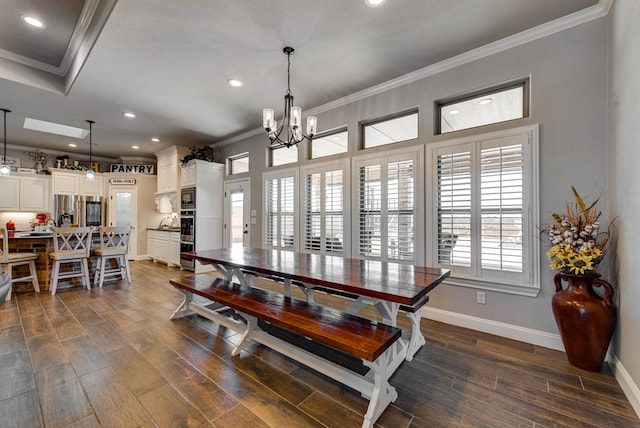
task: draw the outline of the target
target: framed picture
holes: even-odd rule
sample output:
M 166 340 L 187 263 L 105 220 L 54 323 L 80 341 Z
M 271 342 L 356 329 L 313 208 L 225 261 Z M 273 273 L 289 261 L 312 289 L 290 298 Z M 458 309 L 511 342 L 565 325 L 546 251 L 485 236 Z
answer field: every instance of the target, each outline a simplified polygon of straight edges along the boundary
M 21 159 L 17 157 L 11 157 L 7 156 L 6 159 L 7 164 L 9 165 L 12 171 L 17 171 L 17 168 L 21 167 Z

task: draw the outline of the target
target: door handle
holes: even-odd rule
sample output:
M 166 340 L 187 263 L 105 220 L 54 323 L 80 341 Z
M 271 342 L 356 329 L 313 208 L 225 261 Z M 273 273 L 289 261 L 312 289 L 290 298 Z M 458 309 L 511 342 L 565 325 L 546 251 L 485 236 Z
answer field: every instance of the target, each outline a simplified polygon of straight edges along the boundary
M 243 231 L 243 234 L 248 234 L 248 230 L 244 230 L 246 231 Z

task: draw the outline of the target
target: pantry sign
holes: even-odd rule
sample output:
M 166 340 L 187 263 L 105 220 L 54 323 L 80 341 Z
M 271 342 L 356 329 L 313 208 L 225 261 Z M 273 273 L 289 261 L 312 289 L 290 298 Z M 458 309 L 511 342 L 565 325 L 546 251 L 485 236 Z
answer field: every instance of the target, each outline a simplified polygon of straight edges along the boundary
M 115 173 L 127 173 L 148 174 L 155 175 L 155 164 L 111 164 L 110 168 L 110 172 Z

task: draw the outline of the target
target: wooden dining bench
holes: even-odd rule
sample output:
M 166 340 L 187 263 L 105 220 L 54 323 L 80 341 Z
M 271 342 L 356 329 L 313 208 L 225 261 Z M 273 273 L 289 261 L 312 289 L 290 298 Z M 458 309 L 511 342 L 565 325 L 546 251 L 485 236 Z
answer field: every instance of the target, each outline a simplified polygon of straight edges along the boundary
M 172 319 L 192 313 L 197 313 L 242 333 L 242 337 L 231 354 L 236 355 L 253 341 L 261 343 L 292 358 L 357 390 L 371 401 L 362 426 L 370 428 L 387 406 L 397 398 L 397 391 L 387 382 L 393 371 L 389 364 L 400 352 L 407 352 L 398 345 L 401 334 L 401 329 L 357 316 L 344 313 L 332 308 L 286 296 L 281 293 L 245 286 L 206 274 L 197 274 L 169 280 L 170 284 L 181 290 L 185 295 L 184 301 L 172 315 Z M 364 375 L 352 371 L 342 366 L 272 335 L 260 327 L 258 321 L 265 322 L 336 350 L 359 358 L 370 370 Z M 246 324 L 222 315 L 222 309 L 234 309 L 246 320 Z M 200 296 L 218 305 L 204 305 L 194 301 L 193 295 Z

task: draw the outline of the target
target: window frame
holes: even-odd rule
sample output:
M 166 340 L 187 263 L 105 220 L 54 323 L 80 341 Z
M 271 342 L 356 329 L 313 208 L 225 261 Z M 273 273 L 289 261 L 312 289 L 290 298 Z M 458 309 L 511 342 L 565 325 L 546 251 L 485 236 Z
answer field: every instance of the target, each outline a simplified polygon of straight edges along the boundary
M 424 162 L 424 145 L 417 145 L 410 148 L 389 150 L 385 151 L 360 155 L 352 158 L 351 186 L 353 189 L 351 197 L 352 223 L 351 230 L 351 250 L 352 258 L 388 261 L 403 263 L 421 263 L 424 259 L 424 239 L 418 237 L 424 236 L 425 213 L 420 207 L 424 207 L 425 183 L 423 179 L 425 173 Z M 368 257 L 361 255 L 359 250 L 361 245 L 360 238 L 360 187 L 359 172 L 361 167 L 373 165 L 383 162 L 387 165 L 393 162 L 405 161 L 409 159 L 414 161 L 414 174 L 413 191 L 414 195 L 413 206 L 414 215 L 413 220 L 414 235 L 415 237 L 413 246 L 414 256 L 412 261 L 389 257 L 389 252 L 384 250 L 388 248 L 389 236 L 384 237 L 381 252 L 381 257 Z
M 530 105 L 530 77 L 512 80 L 488 87 L 435 101 L 434 111 L 435 113 L 435 122 L 434 127 L 435 131 L 435 135 L 447 135 L 471 129 L 478 129 L 487 126 L 523 119 L 529 117 Z M 522 98 L 522 117 L 503 121 L 493 122 L 481 125 L 451 131 L 442 133 L 442 111 L 444 107 L 478 98 L 486 97 L 494 94 L 516 88 L 521 86 L 523 91 Z
M 410 109 L 369 120 L 359 122 L 360 136 L 361 134 L 359 148 L 361 150 L 369 150 L 378 149 L 382 147 L 389 147 L 400 143 L 419 140 L 420 136 L 420 112 L 418 107 Z M 416 137 L 383 144 L 370 147 L 367 147 L 366 142 L 366 127 L 367 127 L 405 117 L 411 116 L 416 115 Z
M 433 186 L 426 186 L 426 212 L 433 213 L 426 226 L 426 264 L 435 267 L 451 269 L 451 276 L 445 281 L 449 284 L 534 297 L 540 292 L 540 241 L 537 230 L 539 223 L 539 125 L 532 125 L 444 141 L 427 146 L 426 155 L 427 172 L 424 179 L 433 182 Z M 523 147 L 523 194 L 523 209 L 522 256 L 523 270 L 519 280 L 514 280 L 513 275 L 491 274 L 484 272 L 480 262 L 479 250 L 481 242 L 480 233 L 480 217 L 482 213 L 480 207 L 480 153 L 482 145 L 499 139 L 518 136 L 527 137 Z M 472 150 L 471 199 L 472 206 L 471 231 L 472 236 L 471 243 L 471 265 L 467 268 L 455 265 L 439 263 L 438 256 L 438 226 L 437 163 L 439 150 L 466 146 Z
M 284 250 L 298 251 L 299 247 L 298 231 L 300 226 L 299 191 L 299 168 L 295 167 L 296 168 L 281 169 L 277 171 L 268 171 L 263 173 L 262 182 L 263 195 L 262 200 L 263 213 L 262 218 L 262 247 L 265 248 Z M 267 244 L 267 230 L 269 211 L 269 196 L 266 187 L 267 180 L 271 180 L 276 179 L 281 180 L 287 178 L 292 178 L 293 182 L 293 243 L 291 247 L 284 246 L 280 245 L 276 246 Z M 281 226 L 281 214 L 278 215 L 279 229 Z
M 230 176 L 234 175 L 245 174 L 249 172 L 250 170 L 250 159 L 249 152 L 245 152 L 230 156 L 227 159 L 227 163 L 228 175 Z M 247 171 L 239 172 L 234 172 L 233 169 L 233 162 L 243 158 L 247 158 Z
M 349 151 L 349 132 L 347 126 L 338 128 L 328 131 L 323 132 L 314 136 L 312 140 L 308 144 L 308 160 L 318 160 L 320 159 L 325 160 L 333 158 L 331 157 L 336 157 L 348 155 Z M 319 139 L 330 137 L 333 135 L 341 134 L 342 133 L 346 133 L 347 141 L 347 145 L 345 151 L 321 156 L 314 156 L 313 149 L 313 142 Z
M 300 180 L 301 196 L 299 221 L 300 225 L 300 242 L 299 246 L 301 252 L 310 253 L 315 253 L 340 256 L 345 257 L 350 257 L 351 251 L 351 243 L 349 238 L 351 235 L 351 223 L 349 219 L 351 218 L 351 176 L 350 163 L 349 159 L 345 159 L 338 161 L 326 162 L 319 164 L 304 166 L 300 168 Z M 342 201 L 343 205 L 342 209 L 343 239 L 343 250 L 340 252 L 327 251 L 326 245 L 321 245 L 320 250 L 316 251 L 306 248 L 306 235 L 307 215 L 308 213 L 306 205 L 308 196 L 307 191 L 307 177 L 312 174 L 322 174 L 331 172 L 341 170 L 343 183 L 342 194 Z M 321 209 L 320 214 L 322 217 L 326 211 Z M 321 233 L 321 238 L 325 236 Z
M 289 148 L 283 145 L 278 146 L 271 146 L 267 147 L 267 167 L 272 168 L 286 167 L 292 165 L 299 163 L 300 149 L 299 145 L 295 145 Z M 290 150 L 295 148 L 296 152 L 296 160 L 291 162 L 283 163 L 274 166 L 274 152 L 278 150 Z

